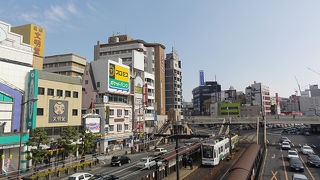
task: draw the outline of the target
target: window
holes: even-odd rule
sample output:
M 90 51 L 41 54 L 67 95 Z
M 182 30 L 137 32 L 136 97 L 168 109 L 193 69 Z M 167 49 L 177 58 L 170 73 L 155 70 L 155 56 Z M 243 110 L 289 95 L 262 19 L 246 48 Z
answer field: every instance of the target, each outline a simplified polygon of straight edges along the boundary
M 97 82 L 97 87 L 100 87 L 100 82 Z
M 124 125 L 125 129 L 125 130 L 129 130 L 129 125 L 127 124 Z
M 37 108 L 37 115 L 43 115 L 44 111 L 44 109 L 42 108 Z
M 117 111 L 117 115 L 118 117 L 122 116 L 122 109 L 118 109 Z
M 41 87 L 38 87 L 38 94 L 40 95 L 44 95 L 45 93 L 45 89 Z
M 125 116 L 128 116 L 129 115 L 129 111 L 127 110 L 125 110 Z
M 88 75 L 88 71 L 86 71 L 86 75 Z
M 99 114 L 99 109 L 96 109 L 96 114 Z
M 52 89 L 48 88 L 48 90 L 47 95 L 54 96 L 54 89 Z
M 117 124 L 117 130 L 118 132 L 122 131 L 122 124 Z
M 78 92 L 74 91 L 73 92 L 73 98 L 78 98 Z
M 85 80 L 85 84 L 88 84 L 88 80 Z
M 114 116 L 114 109 L 109 109 L 109 116 Z
M 57 92 L 57 96 L 61 97 L 62 95 L 63 97 L 63 90 L 59 90 L 58 88 Z
M 78 110 L 77 109 L 73 109 L 72 111 L 72 115 L 75 116 L 79 115 L 78 114 Z
M 109 125 L 109 131 L 114 131 L 114 125 Z
M 69 91 L 65 91 L 65 97 L 71 97 L 71 92 Z
M 84 115 L 82 114 L 86 114 L 86 110 L 81 110 L 81 114 Z

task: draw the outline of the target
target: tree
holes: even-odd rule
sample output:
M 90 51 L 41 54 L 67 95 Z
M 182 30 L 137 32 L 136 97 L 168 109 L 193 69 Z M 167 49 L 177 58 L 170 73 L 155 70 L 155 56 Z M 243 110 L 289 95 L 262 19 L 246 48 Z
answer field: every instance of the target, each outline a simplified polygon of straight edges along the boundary
M 96 138 L 92 132 L 87 132 L 89 131 L 85 128 L 83 128 L 80 134 L 80 141 L 81 143 L 79 147 L 79 153 L 80 151 L 82 155 L 85 155 L 86 152 L 93 152 L 95 150 L 95 146 Z
M 60 136 L 60 138 L 58 138 L 58 145 L 60 148 L 64 148 L 63 152 L 62 150 L 63 159 L 71 153 L 75 152 L 76 150 L 76 145 L 71 144 L 75 142 L 79 139 L 79 134 L 77 130 L 74 128 L 70 126 L 69 126 L 63 130 Z
M 37 147 L 31 149 L 32 156 L 28 156 L 28 158 L 26 159 L 30 160 L 31 159 L 36 169 L 38 163 L 40 163 L 44 160 L 46 159 L 49 154 L 48 150 L 42 148 L 40 145 L 47 145 L 49 142 L 49 138 L 50 138 L 45 131 L 41 128 L 37 128 L 33 130 L 29 138 L 28 146 Z

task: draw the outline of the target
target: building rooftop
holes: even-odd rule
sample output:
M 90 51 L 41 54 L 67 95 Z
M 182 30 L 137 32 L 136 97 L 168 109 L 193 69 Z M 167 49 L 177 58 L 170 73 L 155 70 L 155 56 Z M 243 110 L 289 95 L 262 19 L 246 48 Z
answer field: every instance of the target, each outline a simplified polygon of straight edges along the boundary
M 39 71 L 39 79 L 41 79 L 46 80 L 59 82 L 72 84 L 81 85 L 82 85 L 81 80 L 81 79 L 82 78 L 69 76 L 57 74 L 56 73 L 52 73 L 44 71 Z

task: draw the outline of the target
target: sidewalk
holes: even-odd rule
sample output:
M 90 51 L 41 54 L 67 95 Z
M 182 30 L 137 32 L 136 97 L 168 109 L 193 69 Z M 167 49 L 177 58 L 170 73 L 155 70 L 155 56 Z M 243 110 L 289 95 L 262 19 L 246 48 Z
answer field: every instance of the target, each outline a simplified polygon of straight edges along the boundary
M 193 169 L 191 171 L 190 166 L 185 167 L 187 168 L 182 167 L 179 169 L 179 173 L 180 177 L 179 178 L 183 180 L 185 178 L 192 173 L 198 169 L 200 165 L 199 161 L 198 163 L 197 163 L 193 165 Z M 174 180 L 178 179 L 176 177 L 176 172 L 171 173 L 169 176 L 168 176 L 163 179 L 164 180 Z

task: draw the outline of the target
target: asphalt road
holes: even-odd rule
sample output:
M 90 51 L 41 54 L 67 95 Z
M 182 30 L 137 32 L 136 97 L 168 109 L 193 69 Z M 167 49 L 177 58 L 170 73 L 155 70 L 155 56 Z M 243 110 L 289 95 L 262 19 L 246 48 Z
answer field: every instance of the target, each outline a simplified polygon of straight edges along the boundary
M 279 130 L 267 130 L 267 138 L 270 144 L 268 150 L 264 171 L 263 176 L 263 180 L 291 180 L 294 173 L 290 169 L 289 162 L 287 158 L 287 150 L 281 150 L 279 142 L 280 137 L 285 136 L 289 138 L 293 144 L 292 149 L 298 150 L 300 158 L 303 160 L 305 168 L 305 172 L 297 172 L 305 175 L 310 180 L 320 180 L 320 168 L 309 167 L 306 163 L 307 162 L 306 155 L 303 155 L 300 150 L 300 146 L 307 144 L 315 146 L 314 150 L 316 154 L 320 154 L 320 135 L 303 136 L 305 135 L 281 135 L 281 129 Z

